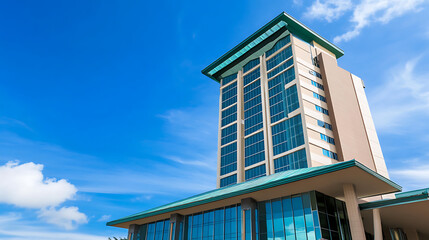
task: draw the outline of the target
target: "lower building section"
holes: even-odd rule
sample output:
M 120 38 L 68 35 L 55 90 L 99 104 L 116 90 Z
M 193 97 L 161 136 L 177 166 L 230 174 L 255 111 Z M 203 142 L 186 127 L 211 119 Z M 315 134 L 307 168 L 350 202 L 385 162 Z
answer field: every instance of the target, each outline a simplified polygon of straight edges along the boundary
M 242 207 L 238 204 L 196 213 L 184 216 L 178 221 L 168 219 L 141 225 L 137 225 L 130 239 L 135 240 L 232 240 L 250 239 L 253 234 L 257 240 L 288 239 L 304 240 L 333 239 L 342 239 L 347 240 L 351 238 L 345 203 L 339 200 L 315 191 L 259 202 L 254 201 L 253 207 Z

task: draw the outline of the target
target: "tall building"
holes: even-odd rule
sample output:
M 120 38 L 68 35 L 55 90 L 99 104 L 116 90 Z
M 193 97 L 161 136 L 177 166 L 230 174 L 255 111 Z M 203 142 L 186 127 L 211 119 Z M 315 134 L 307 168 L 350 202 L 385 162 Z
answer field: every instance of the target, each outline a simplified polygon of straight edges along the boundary
M 218 161 L 217 189 L 109 222 L 106 225 L 128 229 L 128 239 L 133 240 L 320 240 L 361 240 L 365 239 L 386 240 L 429 240 L 429 189 L 401 192 L 402 187 L 390 180 L 365 95 L 363 80 L 337 66 L 337 59 L 343 55 L 343 51 L 285 13 L 281 14 L 203 70 L 204 74 L 220 83 Z
M 337 59 L 343 55 L 343 51 L 297 21 L 285 14 L 276 18 L 203 70 L 204 74 L 220 83 L 219 120 L 219 146 L 217 187 L 222 187 L 283 171 L 331 164 L 353 159 L 357 159 L 366 166 L 388 178 L 388 174 L 365 94 L 363 80 L 337 66 Z

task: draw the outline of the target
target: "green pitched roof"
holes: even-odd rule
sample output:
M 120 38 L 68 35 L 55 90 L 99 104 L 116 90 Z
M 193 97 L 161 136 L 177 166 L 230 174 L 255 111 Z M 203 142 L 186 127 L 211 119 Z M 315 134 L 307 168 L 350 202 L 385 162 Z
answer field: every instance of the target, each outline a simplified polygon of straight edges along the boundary
M 116 220 L 107 223 L 108 227 L 117 224 L 157 215 L 164 213 L 171 212 L 220 200 L 274 187 L 329 173 L 356 166 L 399 190 L 402 188 L 390 180 L 378 174 L 355 160 L 351 160 L 344 162 L 322 166 L 292 170 L 281 172 L 267 176 L 258 178 L 254 180 L 245 182 L 214 190 L 197 195 L 181 200 L 155 208 L 135 214 Z
M 203 74 L 217 81 L 220 81 L 214 77 L 215 73 L 224 68 L 264 40 L 279 30 L 280 28 L 285 27 L 293 34 L 305 41 L 310 43 L 310 42 L 314 41 L 334 54 L 338 58 L 344 55 L 344 51 L 330 42 L 295 19 L 286 13 L 283 12 L 271 21 L 249 37 L 240 43 L 204 69 L 202 71 Z

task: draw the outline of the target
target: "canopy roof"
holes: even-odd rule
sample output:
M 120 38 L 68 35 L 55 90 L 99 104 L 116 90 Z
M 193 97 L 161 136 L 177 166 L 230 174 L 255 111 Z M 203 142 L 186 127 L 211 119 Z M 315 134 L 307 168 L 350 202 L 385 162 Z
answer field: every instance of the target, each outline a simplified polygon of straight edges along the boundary
M 286 27 L 290 32 L 306 42 L 310 43 L 313 41 L 333 53 L 338 58 L 344 55 L 344 51 L 330 42 L 295 19 L 283 11 L 282 13 L 242 42 L 219 58 L 207 67 L 201 71 L 203 74 L 219 82 L 214 75 L 219 71 L 229 65 L 263 41 L 275 33 L 283 27 Z
M 294 194 L 316 190 L 331 196 L 340 198 L 343 196 L 342 183 L 351 183 L 355 185 L 356 189 L 356 193 L 358 197 L 365 197 L 400 191 L 401 187 L 395 183 L 368 168 L 355 160 L 348 161 L 329 165 L 287 171 L 278 173 L 222 188 L 213 190 L 165 205 L 135 214 L 116 220 L 107 223 L 108 226 L 127 227 L 131 224 L 139 224 L 169 218 L 170 214 L 177 213 L 184 215 L 238 203 L 244 198 L 251 197 L 258 201 L 261 201 Z

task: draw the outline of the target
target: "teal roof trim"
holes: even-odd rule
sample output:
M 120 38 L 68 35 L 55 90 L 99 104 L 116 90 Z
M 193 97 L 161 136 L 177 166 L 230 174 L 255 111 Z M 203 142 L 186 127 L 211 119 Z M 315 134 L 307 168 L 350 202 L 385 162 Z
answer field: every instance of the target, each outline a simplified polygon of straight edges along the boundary
M 306 168 L 281 172 L 249 181 L 210 191 L 181 200 L 155 208 L 135 214 L 116 220 L 108 222 L 107 225 L 110 226 L 143 218 L 188 208 L 233 197 L 274 187 L 302 180 L 356 166 L 390 185 L 400 191 L 401 187 L 395 183 L 371 170 L 355 160 L 349 160 L 351 161 L 342 162 L 330 165 L 308 168 Z
M 398 198 L 412 196 L 417 195 L 428 194 L 429 192 L 429 188 L 423 188 L 425 189 L 421 189 L 405 192 L 396 193 L 395 196 Z
M 219 82 L 213 75 L 230 64 L 244 54 L 277 31 L 282 27 L 286 26 L 291 33 L 298 36 L 301 39 L 308 42 L 314 41 L 323 47 L 335 54 L 336 58 L 338 58 L 344 55 L 344 51 L 316 33 L 289 15 L 283 12 L 271 21 L 249 37 L 240 43 L 204 69 L 202 71 L 203 74 Z
M 391 199 L 380 200 L 376 201 L 359 204 L 360 209 L 363 210 L 367 210 L 386 207 L 406 204 L 418 202 L 425 201 L 429 200 L 429 196 L 426 188 L 426 191 L 418 190 L 407 192 L 395 194 L 397 198 Z

